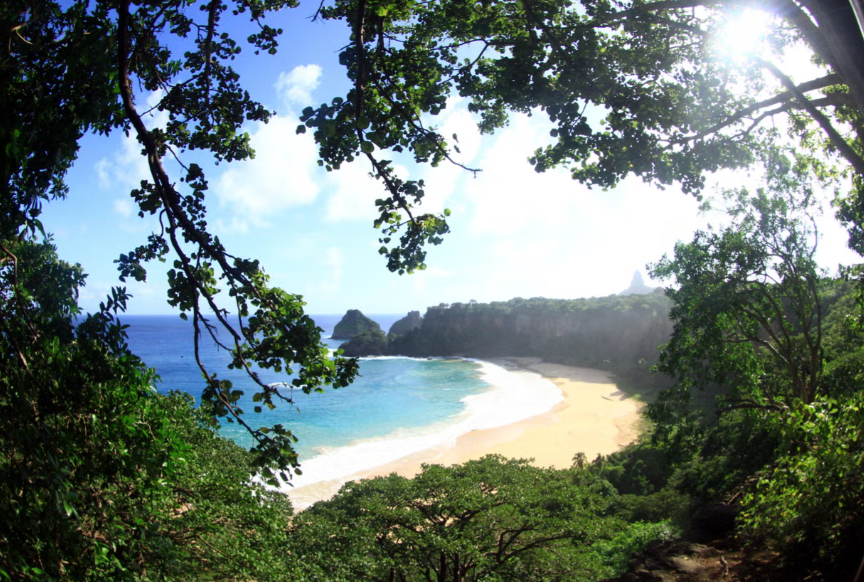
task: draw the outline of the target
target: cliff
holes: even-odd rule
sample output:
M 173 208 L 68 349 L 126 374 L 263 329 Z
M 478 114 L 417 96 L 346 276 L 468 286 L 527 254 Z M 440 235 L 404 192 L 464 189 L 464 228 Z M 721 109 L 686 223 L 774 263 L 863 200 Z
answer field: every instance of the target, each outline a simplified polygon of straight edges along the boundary
M 391 327 L 389 331 L 389 335 L 406 335 L 415 329 L 419 329 L 421 327 L 423 319 L 421 316 L 419 311 L 410 311 L 407 316 L 395 322 Z
M 347 311 L 345 315 L 335 327 L 332 335 L 332 339 L 350 339 L 365 331 L 369 331 L 376 330 L 382 333 L 379 324 L 365 316 L 358 310 L 352 309 Z
M 435 356 L 493 357 L 522 356 L 540 357 L 548 361 L 580 366 L 608 369 L 625 376 L 644 378 L 659 354 L 658 346 L 668 341 L 673 327 L 668 316 L 670 303 L 660 289 L 646 295 L 613 296 L 577 300 L 527 299 L 516 298 L 506 302 L 455 304 L 430 307 L 423 318 L 421 326 L 403 335 L 391 335 L 383 353 L 418 357 Z M 351 355 L 368 355 L 353 350 Z

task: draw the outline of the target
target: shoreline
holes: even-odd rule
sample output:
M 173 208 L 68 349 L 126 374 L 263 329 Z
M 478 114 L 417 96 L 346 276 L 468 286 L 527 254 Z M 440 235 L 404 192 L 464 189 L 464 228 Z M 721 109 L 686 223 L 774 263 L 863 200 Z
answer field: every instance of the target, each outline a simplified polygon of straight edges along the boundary
M 340 478 L 315 482 L 285 490 L 297 510 L 302 510 L 318 501 L 331 498 L 347 482 L 387 475 L 394 473 L 409 478 L 419 473 L 423 464 L 457 465 L 492 453 L 515 458 L 533 458 L 533 465 L 562 469 L 571 466 L 574 455 L 583 451 L 589 461 L 598 455 L 612 453 L 634 440 L 639 432 L 639 410 L 642 404 L 625 396 L 616 386 L 608 371 L 546 363 L 539 358 L 498 358 L 487 361 L 526 381 L 548 380 L 554 383 L 563 398 L 544 412 L 499 426 L 474 429 L 455 438 L 375 467 L 357 471 Z

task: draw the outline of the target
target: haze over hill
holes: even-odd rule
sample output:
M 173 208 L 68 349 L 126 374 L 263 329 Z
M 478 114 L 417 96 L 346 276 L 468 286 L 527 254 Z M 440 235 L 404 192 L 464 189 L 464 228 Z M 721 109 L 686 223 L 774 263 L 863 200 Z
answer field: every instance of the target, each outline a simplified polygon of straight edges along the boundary
M 341 347 L 347 356 L 381 355 L 491 357 L 514 356 L 540 357 L 548 361 L 590 367 L 599 367 L 648 382 L 648 370 L 658 356 L 658 347 L 667 341 L 673 329 L 668 315 L 670 303 L 661 290 L 647 294 L 613 295 L 601 298 L 562 300 L 540 298 L 526 299 L 519 298 L 487 304 L 474 302 L 435 306 L 428 308 L 418 327 L 404 334 L 385 337 L 383 332 L 372 330 L 356 337 Z
M 624 295 L 645 294 L 651 293 L 660 288 L 654 287 L 650 287 L 644 283 L 644 281 L 641 272 L 637 270 L 634 274 L 630 285 L 628 288 L 617 294 L 624 296 Z

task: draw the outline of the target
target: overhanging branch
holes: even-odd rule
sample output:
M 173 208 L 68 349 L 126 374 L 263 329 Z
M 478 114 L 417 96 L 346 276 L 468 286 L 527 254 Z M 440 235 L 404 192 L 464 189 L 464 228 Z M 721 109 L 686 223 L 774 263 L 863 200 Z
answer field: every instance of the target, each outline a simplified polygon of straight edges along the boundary
M 864 176 L 864 161 L 831 123 L 829 119 L 812 103 L 787 75 L 782 72 L 772 63 L 754 54 L 750 54 L 750 58 L 777 78 L 794 97 L 806 112 L 817 122 L 829 139 L 831 143 L 852 166 L 857 174 Z

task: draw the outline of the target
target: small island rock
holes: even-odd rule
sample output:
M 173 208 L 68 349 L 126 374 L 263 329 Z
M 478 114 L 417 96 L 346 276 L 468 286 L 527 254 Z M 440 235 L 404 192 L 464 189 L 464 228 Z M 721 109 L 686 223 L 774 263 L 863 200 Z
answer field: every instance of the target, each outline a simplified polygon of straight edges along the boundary
M 365 331 L 381 331 L 380 325 L 376 322 L 362 314 L 359 310 L 354 309 L 350 309 L 335 327 L 331 339 L 351 339 Z

